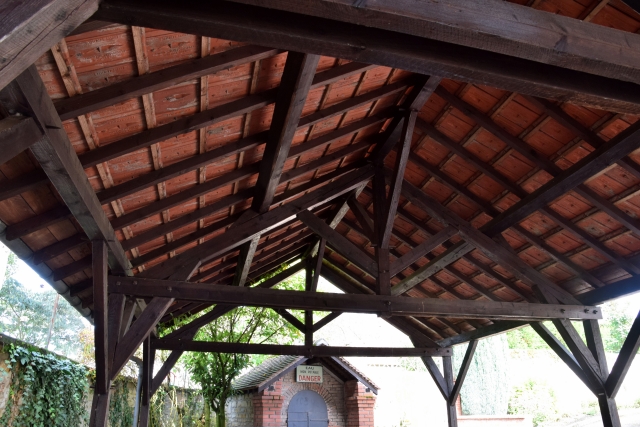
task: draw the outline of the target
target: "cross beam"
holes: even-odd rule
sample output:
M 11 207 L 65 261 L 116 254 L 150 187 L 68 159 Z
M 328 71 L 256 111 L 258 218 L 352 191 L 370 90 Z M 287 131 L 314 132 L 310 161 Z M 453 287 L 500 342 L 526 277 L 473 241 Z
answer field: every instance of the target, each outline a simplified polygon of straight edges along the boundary
M 451 356 L 452 352 L 451 348 L 429 348 L 355 347 L 311 346 L 260 344 L 216 342 L 172 340 L 161 339 L 152 341 L 152 347 L 159 350 L 170 350 L 225 353 L 258 354 L 303 356 L 308 358 L 317 357 L 404 357 Z
M 453 301 L 441 299 L 427 299 L 372 295 L 355 295 L 243 288 L 177 281 L 109 276 L 109 291 L 138 297 L 156 297 L 173 298 L 181 300 L 276 308 L 322 311 L 328 311 L 383 314 L 389 316 L 443 317 L 535 320 L 550 319 L 601 319 L 602 315 L 599 307 L 551 304 L 509 303 L 490 301 Z

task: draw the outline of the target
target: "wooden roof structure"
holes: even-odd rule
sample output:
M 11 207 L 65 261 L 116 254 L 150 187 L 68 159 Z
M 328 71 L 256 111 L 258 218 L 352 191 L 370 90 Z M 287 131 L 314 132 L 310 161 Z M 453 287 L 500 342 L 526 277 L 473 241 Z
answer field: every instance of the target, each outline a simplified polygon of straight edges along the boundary
M 594 305 L 640 290 L 640 34 L 640 14 L 620 0 L 409 1 L 287 0 L 180 1 L 118 0 L 10 0 L 0 6 L 0 144 L 0 238 L 95 324 L 110 366 L 123 364 L 158 323 L 217 306 L 185 329 L 152 345 L 175 350 L 174 363 L 202 323 L 243 304 L 266 305 L 288 316 L 287 308 L 334 311 L 323 325 L 304 324 L 308 354 L 313 332 L 344 311 L 375 312 L 412 338 L 415 355 L 448 357 L 450 347 L 531 323 L 551 318 L 568 331 L 564 341 L 571 341 L 570 318 L 596 324 L 602 313 Z M 306 296 L 266 288 L 303 269 L 309 274 Z M 574 369 L 595 391 L 607 381 L 596 378 L 593 357 L 574 355 Z M 349 296 L 313 294 L 321 274 Z M 624 372 L 609 384 L 608 399 L 614 397 Z M 115 351 L 116 342 L 126 331 L 132 343 Z M 449 400 L 452 390 L 443 380 L 439 384 Z

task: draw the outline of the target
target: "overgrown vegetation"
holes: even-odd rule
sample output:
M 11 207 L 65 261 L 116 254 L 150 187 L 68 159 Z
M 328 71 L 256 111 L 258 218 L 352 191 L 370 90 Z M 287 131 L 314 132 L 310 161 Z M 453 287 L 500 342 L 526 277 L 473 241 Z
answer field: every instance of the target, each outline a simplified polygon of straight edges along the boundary
M 159 388 L 150 401 L 150 410 L 149 427 L 203 427 L 205 423 L 204 403 L 201 394 L 199 390 L 183 390 L 180 397 L 177 387 L 165 386 Z
M 13 344 L 8 344 L 3 348 L 10 355 L 6 362 L 8 370 L 2 375 L 11 375 L 11 382 L 8 402 L 0 419 L 1 426 L 28 427 L 63 427 L 80 425 L 86 422 L 87 413 L 85 407 L 89 386 L 87 378 L 87 372 L 84 367 L 73 362 L 33 348 L 28 348 Z
M 120 377 L 115 380 L 112 386 L 109 413 L 109 423 L 111 427 L 130 427 L 133 423 L 134 408 L 129 403 L 130 397 L 129 386 L 130 380 Z
M 508 410 L 509 414 L 528 415 L 532 416 L 534 427 L 536 427 L 547 421 L 553 421 L 558 419 L 558 415 L 557 400 L 554 392 L 546 383 L 540 382 L 531 379 L 523 384 L 514 387 L 513 393 L 509 402 Z
M 508 345 L 506 337 L 502 334 L 479 341 L 473 358 L 461 390 L 461 401 L 463 414 L 474 415 L 503 415 L 507 413 L 510 389 L 508 377 L 509 373 L 506 367 L 508 363 Z M 453 360 L 454 372 L 458 372 L 466 351 L 466 346 L 454 346 L 454 356 Z
M 215 427 L 222 427 L 226 426 L 225 409 L 226 402 L 234 393 L 231 384 L 241 371 L 251 365 L 261 363 L 265 357 L 253 357 L 243 354 L 203 353 L 191 352 L 184 355 L 184 365 L 189 372 L 192 380 L 200 386 L 205 403 L 205 427 L 211 426 L 211 412 L 215 413 Z M 274 311 L 270 309 L 251 307 L 239 307 L 203 327 L 198 332 L 194 339 L 200 341 L 239 343 L 268 343 L 289 344 L 302 337 L 301 333 Z M 304 290 L 304 274 L 297 274 L 280 284 L 278 288 Z M 161 331 L 163 335 L 193 320 L 193 318 L 175 319 L 171 326 Z

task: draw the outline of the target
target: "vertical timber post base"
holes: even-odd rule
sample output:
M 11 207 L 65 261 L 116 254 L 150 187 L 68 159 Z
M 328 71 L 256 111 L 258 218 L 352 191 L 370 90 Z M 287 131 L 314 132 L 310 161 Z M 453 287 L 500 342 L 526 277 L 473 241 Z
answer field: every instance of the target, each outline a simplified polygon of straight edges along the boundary
M 441 358 L 443 362 L 444 380 L 446 385 L 447 391 L 447 395 L 450 396 L 453 391 L 454 387 L 453 371 L 452 360 L 452 356 L 445 356 Z M 457 416 L 457 412 L 455 402 L 451 403 L 450 399 L 446 399 L 447 411 L 448 427 L 458 427 Z
M 91 410 L 90 418 L 89 427 L 107 427 L 107 420 L 110 403 L 110 393 L 105 394 L 101 394 L 94 392 Z
M 621 424 L 615 399 L 608 398 L 605 394 L 597 396 L 602 418 L 604 427 L 621 427 Z

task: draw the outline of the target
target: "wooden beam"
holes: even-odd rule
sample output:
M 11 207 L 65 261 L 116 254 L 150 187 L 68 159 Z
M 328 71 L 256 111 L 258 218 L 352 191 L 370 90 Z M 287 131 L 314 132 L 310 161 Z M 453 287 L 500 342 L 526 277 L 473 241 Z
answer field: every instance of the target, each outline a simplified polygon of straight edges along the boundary
M 302 322 L 289 312 L 285 309 L 277 309 L 273 311 L 275 311 L 284 319 L 300 331 L 306 334 L 306 324 Z
M 420 111 L 440 83 L 442 79 L 436 76 L 421 76 L 410 93 L 405 100 L 401 108 L 408 111 Z M 404 118 L 400 115 L 396 115 L 389 125 L 381 135 L 381 139 L 373 153 L 372 156 L 377 162 L 382 162 L 390 152 L 392 148 L 400 140 L 402 128 L 404 124 Z
M 348 206 L 353 213 L 365 234 L 370 241 L 374 241 L 374 237 L 373 222 L 370 217 L 365 208 L 359 203 L 355 197 L 350 197 L 347 201 Z
M 319 281 L 322 267 L 322 261 L 324 257 L 326 245 L 326 239 L 321 238 L 318 246 L 318 250 L 316 255 L 311 266 L 313 267 L 313 273 L 309 290 L 313 292 L 317 291 Z
M 257 214 L 261 214 L 269 210 L 274 198 L 277 187 L 280 183 L 283 169 L 296 131 L 317 66 L 320 56 L 294 52 L 289 52 L 279 87 L 273 115 L 263 156 L 260 162 L 258 178 L 254 188 L 252 203 L 252 210 Z M 243 286 L 248 274 L 259 239 L 259 234 L 241 246 L 234 282 L 234 286 Z
M 0 120 L 0 164 L 4 164 L 31 146 L 43 137 L 43 133 L 37 125 L 34 119 L 29 117 L 15 116 L 11 116 Z
M 104 241 L 100 240 L 92 242 L 93 276 L 93 281 L 94 329 L 94 333 L 96 368 L 96 392 L 103 395 L 108 393 L 110 376 L 109 372 L 108 316 L 109 312 L 108 307 L 108 284 L 107 247 Z
M 570 190 L 581 184 L 589 178 L 636 149 L 640 141 L 640 123 L 631 126 L 598 148 L 569 168 L 563 171 L 541 187 L 524 198 L 495 218 L 485 226 L 482 227 L 482 231 L 491 236 L 500 232 L 519 222 L 537 210 L 547 205 Z
M 32 152 L 64 201 L 90 240 L 105 240 L 110 250 L 109 264 L 112 270 L 118 270 L 130 273 L 130 263 L 92 188 L 50 99 L 43 83 L 35 67 L 31 66 L 6 88 L 0 94 L 5 105 L 11 105 L 16 111 L 34 118 L 46 137 L 30 147 Z
M 390 294 L 392 276 L 390 272 L 389 245 L 401 192 L 402 183 L 410 151 L 416 118 L 419 109 L 412 109 L 404 117 L 401 135 L 399 141 L 400 147 L 396 152 L 396 159 L 388 195 L 386 193 L 384 176 L 374 178 L 374 190 L 378 194 L 374 199 L 374 218 L 377 267 L 378 269 L 376 276 L 380 294 Z M 377 161 L 376 174 L 384 175 L 385 171 L 383 165 L 384 158 L 380 157 Z
M 472 339 L 469 343 L 454 385 L 448 398 L 449 405 L 455 406 L 458 397 L 465 378 L 469 368 L 475 352 L 478 342 L 478 341 Z
M 462 0 L 449 0 L 432 5 L 403 0 L 392 3 L 354 4 L 348 0 L 337 0 L 321 6 L 311 0 L 279 0 L 266 2 L 259 0 L 231 0 L 239 3 L 323 18 L 357 25 L 377 28 L 479 49 L 548 64 L 561 64 L 567 68 L 584 72 L 631 81 L 638 81 L 640 57 L 632 46 L 640 46 L 640 36 L 611 28 L 601 28 L 597 25 L 515 4 L 506 4 L 498 0 L 489 0 L 481 4 L 470 4 Z M 563 40 L 562 49 L 557 46 Z M 612 46 L 616 47 L 612 53 Z
M 428 253 L 432 251 L 452 237 L 457 234 L 457 230 L 453 227 L 445 227 L 445 228 L 430 238 L 426 240 L 421 244 L 413 248 L 399 258 L 398 258 L 391 263 L 391 268 L 390 273 L 392 277 L 396 275 L 421 258 L 422 258 Z
M 453 301 L 440 299 L 436 301 L 430 299 L 367 295 L 350 295 L 231 287 L 177 281 L 109 276 L 109 291 L 139 297 L 158 297 L 162 298 L 264 307 L 322 311 L 335 311 L 424 317 L 491 318 L 505 318 L 529 320 L 552 319 L 601 319 L 602 315 L 599 308 L 579 305 L 560 305 L 524 303 L 508 303 L 489 301 L 478 302 L 472 301 Z
M 347 294 L 359 294 L 372 295 L 375 293 L 369 288 L 325 259 L 323 263 L 322 275 L 331 283 L 339 289 Z M 383 317 L 384 320 L 406 335 L 411 339 L 415 346 L 438 347 L 435 341 L 426 334 L 424 330 L 418 328 L 406 318 L 394 317 Z
M 252 204 L 253 209 L 259 213 L 265 212 L 270 206 L 275 194 L 275 190 L 280 181 L 280 176 L 289 152 L 290 147 L 311 85 L 319 59 L 318 55 L 310 55 L 289 51 L 278 93 L 272 121 L 267 140 L 266 148 L 260 166 L 260 171 Z
M 69 34 L 97 11 L 99 2 L 95 0 L 41 0 L 35 1 L 5 0 L 0 7 L 0 14 L 3 18 L 0 27 L 0 90 L 6 86 L 50 49 L 52 45 Z
M 167 309 L 173 302 L 173 298 L 152 297 L 151 301 L 147 305 L 141 314 L 131 326 L 128 332 L 120 339 L 116 348 L 113 363 L 113 368 L 110 374 L 110 380 L 113 381 L 130 358 L 156 325 Z
M 640 312 L 639 312 L 620 351 L 617 359 L 606 382 L 605 386 L 607 394 L 610 398 L 615 398 L 634 359 L 637 354 L 640 347 Z
M 545 276 L 527 264 L 511 251 L 495 242 L 490 237 L 483 233 L 485 227 L 491 229 L 491 227 L 484 226 L 479 230 L 471 225 L 411 184 L 405 180 L 403 187 L 403 193 L 407 199 L 443 223 L 457 227 L 461 237 L 483 251 L 486 256 L 508 269 L 517 277 L 530 286 L 542 286 L 562 302 L 572 304 L 578 301 L 572 295 L 554 283 Z M 405 292 L 406 285 L 398 289 L 398 293 L 403 288 Z M 486 225 L 492 225 L 496 219 L 494 219 Z M 488 235 L 499 234 L 497 232 Z
M 302 211 L 296 217 L 322 238 L 326 240 L 329 245 L 366 272 L 376 278 L 378 271 L 377 264 L 374 260 L 370 258 L 370 255 L 365 253 L 346 238 L 338 233 L 315 215 L 308 211 Z
M 333 8 L 346 7 L 332 2 L 314 10 L 332 11 L 331 16 L 318 17 L 303 13 L 278 11 L 254 6 L 210 3 L 205 6 L 198 3 L 178 5 L 167 1 L 153 2 L 154 8 L 148 0 L 127 1 L 108 0 L 102 2 L 96 18 L 131 25 L 144 26 L 259 44 L 269 41 L 269 45 L 281 49 L 327 55 L 351 60 L 378 64 L 426 75 L 433 75 L 487 85 L 514 92 L 584 104 L 601 109 L 623 112 L 638 112 L 637 86 L 632 78 L 618 80 L 619 74 L 608 77 L 595 75 L 590 69 L 577 71 L 569 68 L 585 58 L 563 59 L 549 64 L 537 61 L 532 57 L 521 58 L 509 56 L 508 52 L 490 52 L 478 46 L 455 44 L 434 39 L 431 33 L 425 37 L 405 32 L 410 31 L 429 31 L 426 27 L 413 23 L 405 25 L 401 31 L 372 27 L 406 18 L 401 16 L 361 24 L 341 21 L 344 19 L 360 19 L 369 13 L 368 7 L 353 7 L 354 13 L 334 13 Z M 606 29 L 608 34 L 617 35 L 619 45 L 629 48 L 628 42 L 639 37 L 622 31 Z M 458 41 L 474 42 L 477 37 L 459 38 L 460 25 L 455 32 L 444 31 Z M 530 37 L 529 27 L 524 32 L 520 23 L 508 26 L 512 31 Z M 590 34 L 601 35 L 602 27 L 575 22 L 579 25 L 586 25 Z M 500 5 L 496 10 L 512 7 L 528 10 L 546 17 L 546 13 L 514 5 Z M 554 16 L 543 21 L 563 20 L 555 28 L 563 28 L 566 17 Z M 562 37 L 551 37 L 553 42 L 548 52 L 560 53 L 554 46 Z M 584 40 L 584 47 L 593 45 L 578 36 L 577 46 Z M 611 62 L 603 61 L 596 68 L 611 66 Z M 267 7 L 276 7 L 276 3 L 269 2 Z M 484 17 L 487 9 L 477 15 Z M 367 40 L 366 46 L 362 46 L 361 40 Z M 457 14 L 448 14 L 452 20 Z M 486 22 L 495 23 L 493 17 Z M 609 70 L 619 70 L 617 65 Z M 504 44 L 499 43 L 500 49 L 504 49 Z M 302 1 L 298 7 L 305 8 Z M 514 48 L 521 48 L 517 42 Z
M 195 59 L 151 73 L 144 74 L 134 78 L 72 97 L 60 100 L 55 102 L 56 109 L 62 121 L 82 115 L 140 96 L 167 88 L 181 82 L 192 80 L 207 75 L 248 63 L 253 62 L 277 55 L 280 52 L 276 49 L 248 45 L 239 47 L 216 54 Z
M 594 394 L 598 393 L 597 385 L 592 384 L 573 355 L 563 344 L 548 328 L 541 323 L 537 322 L 529 324 L 557 355 L 576 375 Z
M 428 348 L 356 347 L 309 346 L 258 344 L 215 342 L 172 340 L 161 339 L 152 341 L 152 346 L 157 349 L 205 352 L 252 354 L 286 355 L 303 356 L 308 358 L 317 357 L 409 357 L 442 356 L 451 354 L 451 348 Z
M 316 332 L 334 320 L 342 314 L 341 312 L 332 312 L 314 324 L 313 325 L 313 331 Z

